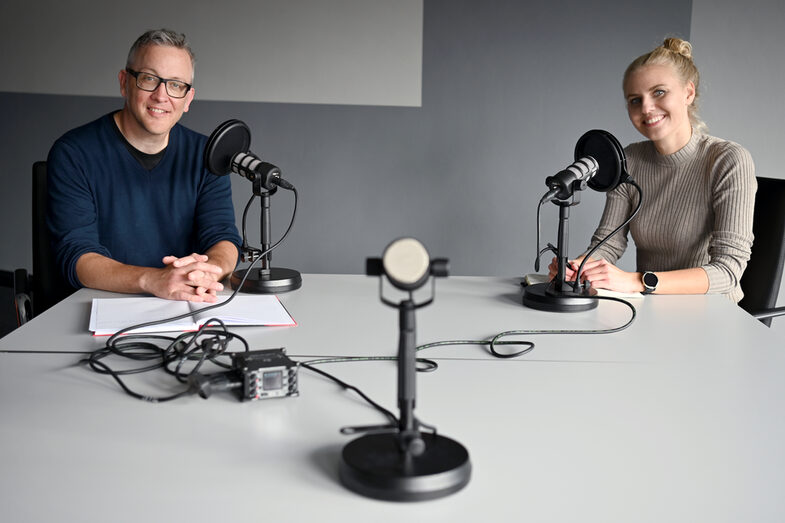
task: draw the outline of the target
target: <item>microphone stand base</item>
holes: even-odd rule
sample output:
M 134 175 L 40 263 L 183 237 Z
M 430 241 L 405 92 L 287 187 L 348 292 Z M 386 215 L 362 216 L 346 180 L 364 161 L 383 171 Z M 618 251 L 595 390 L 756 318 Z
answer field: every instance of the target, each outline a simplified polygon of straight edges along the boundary
M 522 301 L 524 306 L 535 309 L 551 312 L 577 312 L 590 310 L 596 308 L 598 304 L 598 300 L 591 298 L 596 295 L 596 291 L 592 288 L 579 292 L 571 291 L 573 290 L 559 292 L 554 289 L 552 282 L 529 285 L 524 287 Z
M 242 285 L 241 292 L 260 294 L 276 294 L 286 292 L 300 288 L 302 284 L 302 278 L 298 271 L 286 268 L 271 268 L 269 269 L 251 269 L 251 273 Z M 249 269 L 242 269 L 233 272 L 230 279 L 231 285 L 233 289 L 237 288 L 245 275 Z
M 435 434 L 423 433 L 422 438 L 425 444 L 425 451 L 419 456 L 408 455 L 399 448 L 399 433 L 381 433 L 362 436 L 343 446 L 339 473 L 342 484 L 351 491 L 367 497 L 390 501 L 422 501 L 440 498 L 457 492 L 468 484 L 471 474 L 471 465 L 468 452 L 461 444 L 449 438 Z

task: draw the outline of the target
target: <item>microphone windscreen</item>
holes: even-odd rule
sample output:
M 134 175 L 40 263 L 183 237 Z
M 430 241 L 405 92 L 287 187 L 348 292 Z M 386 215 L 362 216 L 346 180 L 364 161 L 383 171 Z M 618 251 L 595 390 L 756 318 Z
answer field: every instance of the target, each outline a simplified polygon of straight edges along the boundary
M 251 138 L 249 129 L 244 122 L 233 119 L 220 124 L 209 137 L 204 152 L 204 164 L 211 173 L 221 176 L 231 173 L 232 159 L 237 152 L 248 152 Z
M 416 289 L 424 283 L 430 273 L 430 257 L 425 247 L 417 240 L 413 238 L 399 238 L 388 245 L 383 254 L 382 261 L 385 273 L 392 284 L 399 289 L 408 290 Z
M 588 186 L 594 190 L 602 192 L 606 192 L 614 189 L 623 181 L 627 179 L 626 157 L 622 146 L 613 135 L 603 130 L 591 130 L 586 133 L 578 140 L 575 150 L 575 160 L 588 156 L 593 157 L 599 165 L 597 173 L 588 182 Z

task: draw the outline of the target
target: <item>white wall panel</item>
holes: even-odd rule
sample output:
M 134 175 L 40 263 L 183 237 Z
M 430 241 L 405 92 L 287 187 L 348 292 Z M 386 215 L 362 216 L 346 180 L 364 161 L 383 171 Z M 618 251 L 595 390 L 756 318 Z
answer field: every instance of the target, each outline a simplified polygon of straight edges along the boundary
M 0 59 L 0 91 L 52 94 L 118 96 L 117 73 L 124 65 L 129 46 L 141 33 L 150 28 L 168 27 L 186 34 L 197 57 L 196 96 L 204 100 L 414 106 L 421 104 L 422 38 L 422 0 L 223 0 L 219 2 L 200 0 L 137 1 L 130 4 L 81 0 L 63 1 L 43 0 L 36 2 L 4 2 L 0 10 L 0 33 L 4 44 Z

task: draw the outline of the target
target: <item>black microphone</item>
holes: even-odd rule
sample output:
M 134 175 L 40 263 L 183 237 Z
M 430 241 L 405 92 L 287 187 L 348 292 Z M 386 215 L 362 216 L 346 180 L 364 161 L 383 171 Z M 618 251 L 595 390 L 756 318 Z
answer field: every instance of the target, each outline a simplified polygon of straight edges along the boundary
M 231 159 L 231 171 L 247 178 L 251 181 L 255 180 L 257 176 L 261 176 L 261 185 L 268 190 L 273 190 L 278 186 L 288 190 L 294 190 L 294 186 L 282 178 L 280 169 L 274 165 L 263 161 L 251 152 L 237 152 Z
M 234 172 L 253 181 L 258 177 L 262 177 L 262 187 L 271 192 L 279 186 L 288 190 L 294 190 L 294 186 L 282 178 L 280 169 L 272 164 L 265 162 L 249 151 L 250 139 L 250 131 L 245 123 L 234 119 L 225 122 L 218 126 L 208 139 L 204 153 L 204 162 L 209 171 L 218 176 L 222 176 Z
M 270 253 L 287 235 L 294 222 L 294 214 L 297 208 L 297 192 L 293 185 L 282 178 L 280 169 L 274 165 L 263 161 L 249 150 L 251 139 L 250 128 L 240 120 L 232 119 L 220 124 L 207 139 L 203 157 L 203 161 L 208 171 L 218 176 L 224 176 L 231 172 L 239 174 L 252 182 L 254 196 L 260 196 L 261 214 L 260 226 L 261 236 L 261 250 L 248 247 L 245 238 L 245 212 L 243 216 L 243 232 L 242 261 L 251 261 L 252 265 L 246 269 L 237 270 L 232 273 L 231 282 L 234 288 L 240 287 L 245 292 L 269 294 L 276 294 L 300 288 L 302 281 L 300 273 L 292 269 L 271 266 Z M 276 192 L 278 187 L 294 192 L 295 203 L 292 221 L 282 239 L 274 244 L 271 243 L 270 208 L 270 196 Z M 260 256 L 262 260 L 260 268 L 252 269 L 253 265 Z
M 585 189 L 589 181 L 595 176 L 599 169 L 597 161 L 592 156 L 586 156 L 577 160 L 563 170 L 556 174 L 546 178 L 546 184 L 550 189 L 541 200 L 541 204 L 557 198 L 561 200 L 566 199 L 572 196 L 575 190 L 581 190 Z

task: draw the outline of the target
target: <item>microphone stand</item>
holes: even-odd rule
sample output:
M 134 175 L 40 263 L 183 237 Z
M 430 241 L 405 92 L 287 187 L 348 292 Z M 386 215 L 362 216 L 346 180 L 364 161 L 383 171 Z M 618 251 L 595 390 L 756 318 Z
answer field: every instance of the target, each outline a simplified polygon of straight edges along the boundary
M 260 219 L 261 241 L 261 251 L 244 246 L 242 254 L 242 261 L 254 262 L 262 252 L 261 267 L 252 269 L 241 288 L 243 292 L 262 294 L 276 294 L 300 288 L 302 284 L 302 278 L 298 271 L 286 268 L 271 268 L 271 255 L 269 251 L 271 242 L 270 196 L 277 191 L 277 187 L 266 189 L 263 185 L 263 176 L 255 176 L 252 180 L 253 194 L 260 197 L 261 213 Z M 230 279 L 233 288 L 238 288 L 249 269 L 240 269 L 233 272 Z
M 411 298 L 400 302 L 398 306 L 399 310 L 398 391 L 399 418 L 398 431 L 398 445 L 402 452 L 416 456 L 422 454 L 425 448 L 419 429 L 419 423 L 414 414 L 416 398 L 416 360 L 415 305 Z
M 471 467 L 468 452 L 459 442 L 436 433 L 436 429 L 421 423 L 414 415 L 416 400 L 416 333 L 415 310 L 433 302 L 433 297 L 423 303 L 415 304 L 410 291 L 408 298 L 396 304 L 382 297 L 383 303 L 397 308 L 399 312 L 398 377 L 398 404 L 400 413 L 398 424 L 346 428 L 341 431 L 349 434 L 359 432 L 368 433 L 347 444 L 343 449 L 340 467 L 340 479 L 347 488 L 363 496 L 392 501 L 416 501 L 440 498 L 460 490 L 470 481 Z M 423 435 L 420 430 L 421 425 L 430 428 L 434 432 Z
M 580 203 L 580 192 L 575 191 L 566 199 L 556 199 L 552 201 L 559 207 L 558 239 L 556 251 L 557 265 L 557 274 L 551 282 L 542 283 L 526 286 L 523 290 L 523 305 L 535 309 L 553 312 L 576 312 L 590 310 L 597 307 L 598 301 L 591 298 L 597 294 L 588 282 L 584 285 L 577 281 L 573 284 L 566 281 L 567 250 L 569 233 L 569 208 Z

